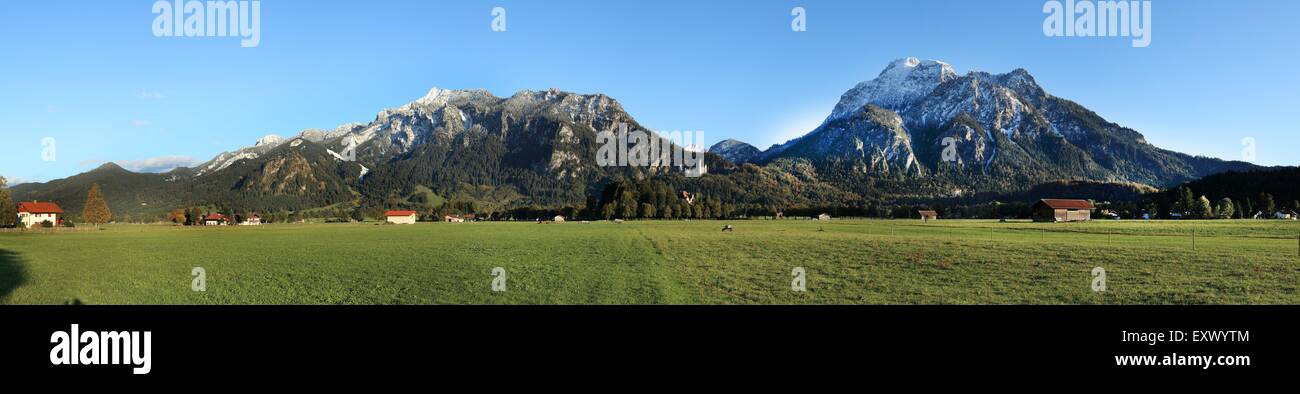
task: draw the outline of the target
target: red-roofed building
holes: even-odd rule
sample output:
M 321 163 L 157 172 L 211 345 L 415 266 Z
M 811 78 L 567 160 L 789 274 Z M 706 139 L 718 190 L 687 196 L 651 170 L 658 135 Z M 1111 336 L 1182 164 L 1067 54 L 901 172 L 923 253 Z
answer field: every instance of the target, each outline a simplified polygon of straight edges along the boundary
M 409 210 L 389 210 L 384 213 L 387 222 L 397 224 L 415 224 L 418 218 L 418 212 Z
M 219 213 L 211 213 L 206 215 L 204 219 L 204 225 L 212 226 L 221 225 L 226 225 L 229 223 L 229 219 L 226 216 Z
M 60 217 L 64 212 L 58 204 L 51 202 L 34 202 L 20 202 L 17 206 L 17 223 L 25 228 L 30 228 L 47 221 L 54 225 L 60 225 L 62 220 Z
M 1095 208 L 1092 202 L 1085 200 L 1057 199 L 1043 199 L 1033 205 L 1034 221 L 1039 222 L 1064 222 L 1087 221 L 1091 220 L 1091 212 Z

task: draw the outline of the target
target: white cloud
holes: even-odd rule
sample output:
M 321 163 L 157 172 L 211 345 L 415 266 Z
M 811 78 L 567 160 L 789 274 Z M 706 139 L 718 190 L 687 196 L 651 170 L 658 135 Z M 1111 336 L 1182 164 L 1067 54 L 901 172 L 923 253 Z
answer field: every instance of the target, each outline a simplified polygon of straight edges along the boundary
M 125 169 L 136 172 L 159 173 L 169 171 L 178 167 L 188 167 L 200 164 L 195 159 L 185 156 L 163 156 L 139 160 L 129 160 L 116 162 Z
M 7 183 L 7 187 L 12 187 L 26 183 L 31 183 L 36 181 L 31 180 L 21 177 L 13 177 L 5 176 L 6 181 Z
M 138 127 L 145 127 L 150 125 L 150 121 L 140 120 L 134 120 L 131 122 L 133 126 Z
M 166 97 L 164 94 L 158 91 L 142 90 L 137 94 L 137 98 L 144 99 L 162 99 Z

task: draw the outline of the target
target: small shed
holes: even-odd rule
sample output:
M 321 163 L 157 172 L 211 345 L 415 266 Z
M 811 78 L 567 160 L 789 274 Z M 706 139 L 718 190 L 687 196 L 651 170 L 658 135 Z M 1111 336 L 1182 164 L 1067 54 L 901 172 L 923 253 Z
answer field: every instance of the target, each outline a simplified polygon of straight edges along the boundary
M 1095 207 L 1091 201 L 1075 199 L 1043 199 L 1033 205 L 1034 219 L 1035 222 L 1071 222 L 1090 221 L 1092 211 Z
M 823 213 L 819 215 L 818 214 L 817 219 L 820 221 L 827 221 L 831 219 L 830 215 L 826 213 Z
M 918 213 L 923 222 L 927 222 L 933 220 L 938 220 L 939 216 L 937 211 L 931 210 L 919 210 Z

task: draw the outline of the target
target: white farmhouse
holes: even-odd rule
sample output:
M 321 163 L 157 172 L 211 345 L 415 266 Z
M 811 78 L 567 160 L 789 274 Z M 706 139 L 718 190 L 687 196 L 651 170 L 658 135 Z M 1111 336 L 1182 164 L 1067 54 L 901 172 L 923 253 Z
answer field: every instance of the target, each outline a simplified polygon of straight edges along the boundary
M 259 226 L 262 224 L 262 220 L 259 214 L 254 214 L 250 217 L 245 219 L 243 222 L 239 223 L 239 225 L 244 226 Z
M 17 223 L 24 228 L 29 228 L 41 225 L 41 223 L 48 221 L 53 225 L 58 225 L 61 221 L 60 217 L 64 212 L 58 204 L 51 202 L 34 202 L 20 202 L 17 207 Z

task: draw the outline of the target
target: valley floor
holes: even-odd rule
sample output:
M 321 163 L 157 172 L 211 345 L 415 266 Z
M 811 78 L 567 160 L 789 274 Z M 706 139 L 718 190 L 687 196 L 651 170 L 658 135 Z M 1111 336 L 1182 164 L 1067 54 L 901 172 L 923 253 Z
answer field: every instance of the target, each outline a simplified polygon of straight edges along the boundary
M 414 225 L 322 224 L 208 228 L 132 225 L 109 226 L 103 230 L 53 234 L 0 233 L 0 304 L 819 304 L 1300 304 L 1300 223 L 1277 221 L 1132 221 L 1061 224 L 983 221 L 836 220 L 826 221 L 795 220 L 526 223 L 422 223 Z M 792 269 L 804 268 L 807 292 L 792 291 Z M 205 270 L 205 292 L 191 290 L 194 266 Z M 1093 291 L 1095 266 L 1105 269 L 1106 291 Z M 493 292 L 494 267 L 505 269 L 505 291 Z M 720 232 L 724 224 L 734 225 L 734 232 Z

